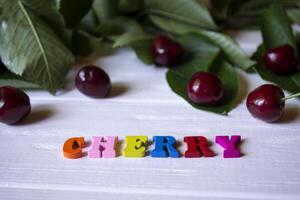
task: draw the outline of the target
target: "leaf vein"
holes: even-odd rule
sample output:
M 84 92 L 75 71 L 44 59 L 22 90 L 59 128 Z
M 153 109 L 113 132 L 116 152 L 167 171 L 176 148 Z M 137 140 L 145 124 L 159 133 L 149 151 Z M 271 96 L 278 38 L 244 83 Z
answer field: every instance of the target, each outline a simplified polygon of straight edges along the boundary
M 52 83 L 52 77 L 50 72 L 48 60 L 47 55 L 44 49 L 44 47 L 41 41 L 38 33 L 35 27 L 29 14 L 23 4 L 20 0 L 18 0 L 18 4 L 20 7 L 25 17 L 33 32 L 38 44 L 39 48 L 40 48 L 47 71 L 48 77 L 50 82 Z

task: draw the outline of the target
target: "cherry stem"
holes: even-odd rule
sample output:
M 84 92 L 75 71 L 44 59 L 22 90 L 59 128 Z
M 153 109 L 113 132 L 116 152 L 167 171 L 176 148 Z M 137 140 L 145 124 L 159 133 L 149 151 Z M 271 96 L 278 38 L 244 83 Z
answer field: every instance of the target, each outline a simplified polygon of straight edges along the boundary
M 297 93 L 283 98 L 280 100 L 285 101 L 296 97 L 300 97 L 300 93 Z

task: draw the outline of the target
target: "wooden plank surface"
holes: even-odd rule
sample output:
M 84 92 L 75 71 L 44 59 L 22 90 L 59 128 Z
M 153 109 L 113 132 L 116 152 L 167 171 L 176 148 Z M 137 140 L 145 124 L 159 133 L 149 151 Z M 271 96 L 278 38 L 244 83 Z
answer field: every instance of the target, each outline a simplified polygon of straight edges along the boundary
M 264 83 L 256 74 L 248 75 L 238 70 L 241 88 L 237 107 L 226 117 L 194 109 L 170 91 L 165 79 L 165 69 L 142 65 L 131 51 L 124 49 L 113 55 L 99 58 L 96 63 L 110 74 L 113 84 L 111 97 L 104 100 L 96 100 L 87 98 L 74 89 L 73 81 L 76 70 L 70 73 L 68 86 L 55 97 L 40 91 L 28 91 L 32 102 L 32 114 L 21 125 L 13 126 L 0 125 L 0 144 L 2 153 L 0 155 L 0 200 L 19 199 L 80 199 L 141 199 L 145 200 L 162 199 L 167 200 L 176 198 L 185 199 L 193 198 L 210 200 L 249 199 L 300 199 L 300 102 L 295 100 L 289 101 L 286 107 L 286 113 L 281 121 L 275 124 L 268 124 L 252 118 L 246 109 L 244 97 L 248 91 Z M 186 148 L 182 138 L 187 135 L 204 135 L 213 143 L 212 148 L 218 155 L 212 158 L 180 159 L 155 159 L 148 156 L 141 159 L 130 159 L 119 156 L 115 159 L 90 159 L 86 157 L 76 160 L 70 160 L 63 158 L 61 150 L 63 142 L 70 136 L 84 136 L 87 140 L 96 135 L 118 135 L 120 140 L 118 152 L 124 148 L 124 135 L 138 135 L 157 135 L 172 135 L 178 139 L 178 148 L 182 153 Z M 244 156 L 238 159 L 223 159 L 221 148 L 214 143 L 215 135 L 232 135 L 239 134 L 243 139 L 241 150 Z M 235 36 L 247 53 L 252 53 L 261 39 L 257 33 L 245 33 Z M 147 149 L 153 149 L 152 145 Z

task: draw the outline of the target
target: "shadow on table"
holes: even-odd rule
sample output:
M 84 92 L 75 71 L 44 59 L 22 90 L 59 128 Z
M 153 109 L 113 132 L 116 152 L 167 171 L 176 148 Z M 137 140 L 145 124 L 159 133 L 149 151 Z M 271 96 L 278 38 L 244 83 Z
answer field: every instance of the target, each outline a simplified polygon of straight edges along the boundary
M 84 148 L 89 149 L 92 143 L 90 140 L 86 140 L 84 143 Z M 84 157 L 88 156 L 88 149 L 87 151 L 83 151 L 82 153 L 82 157 Z
M 116 157 L 118 157 L 122 156 L 122 143 L 123 145 L 125 141 L 123 139 L 119 139 L 121 140 L 118 140 L 116 146 L 115 147 L 116 153 Z
M 237 95 L 235 102 L 234 108 L 236 107 L 244 101 L 247 96 L 247 95 L 249 91 L 249 84 L 246 77 L 243 73 L 239 73 L 238 71 L 238 83 L 239 87 Z
M 21 126 L 28 125 L 29 125 L 43 121 L 50 118 L 51 117 L 55 114 L 54 110 L 46 106 L 45 106 L 39 105 L 41 106 L 34 106 L 31 111 L 31 112 L 25 119 L 21 121 L 18 125 L 23 125 Z
M 242 147 L 245 143 L 246 139 L 245 138 L 241 138 L 241 141 L 238 143 L 237 148 L 238 149 L 240 153 L 240 157 L 244 157 L 246 154 L 242 151 Z
M 286 105 L 283 116 L 282 117 L 278 122 L 279 123 L 290 123 L 296 120 L 300 117 L 300 111 L 299 106 L 295 105 L 287 105 L 286 103 Z
M 118 97 L 124 94 L 129 91 L 129 89 L 128 85 L 124 84 L 126 83 L 120 82 L 114 82 L 116 83 L 112 83 L 112 87 L 110 92 L 107 98 L 111 98 Z

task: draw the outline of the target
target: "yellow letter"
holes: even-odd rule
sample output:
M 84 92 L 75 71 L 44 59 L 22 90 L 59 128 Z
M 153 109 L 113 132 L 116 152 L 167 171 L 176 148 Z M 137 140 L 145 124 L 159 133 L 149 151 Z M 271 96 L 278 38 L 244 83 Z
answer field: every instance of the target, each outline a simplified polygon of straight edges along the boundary
M 126 157 L 144 157 L 145 155 L 146 148 L 147 144 L 147 141 L 148 137 L 146 136 L 127 136 L 125 137 L 126 143 L 126 147 L 123 152 L 123 156 Z

